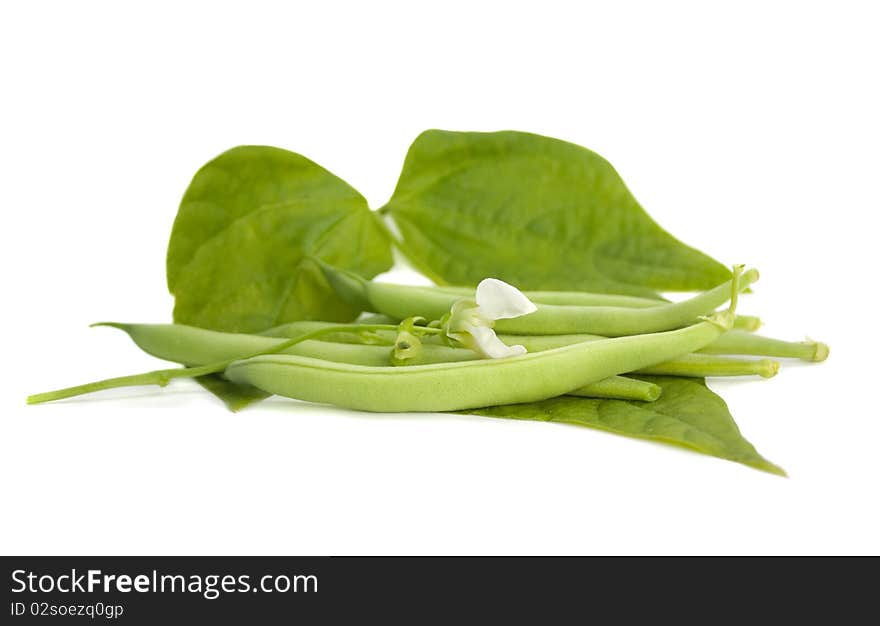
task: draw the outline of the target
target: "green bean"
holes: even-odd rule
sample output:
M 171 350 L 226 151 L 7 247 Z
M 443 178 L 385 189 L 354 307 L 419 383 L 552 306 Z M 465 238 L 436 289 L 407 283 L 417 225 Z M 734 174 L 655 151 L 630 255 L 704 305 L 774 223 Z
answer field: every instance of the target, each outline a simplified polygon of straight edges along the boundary
M 688 353 L 712 341 L 732 322 L 731 318 L 726 322 L 700 322 L 684 329 L 601 340 L 503 359 L 471 361 L 398 367 L 372 367 L 343 364 L 292 355 L 267 355 L 234 362 L 225 369 L 225 376 L 235 382 L 249 384 L 270 393 L 310 401 L 370 411 L 396 412 L 403 411 L 446 411 L 536 401 L 565 394 L 585 385 Z
M 776 358 L 796 358 L 813 362 L 823 361 L 829 355 L 829 349 L 826 344 L 812 340 L 801 342 L 791 342 L 763 336 L 740 330 L 731 330 L 697 352 L 699 353 L 717 355 L 735 355 L 764 356 Z M 508 344 L 521 344 L 530 352 L 550 349 L 581 342 L 594 341 L 605 338 L 599 335 L 581 334 L 569 335 L 499 335 L 500 339 Z
M 795 358 L 807 361 L 820 362 L 825 360 L 829 354 L 829 348 L 826 344 L 809 339 L 802 342 L 791 342 L 753 334 L 741 331 L 733 330 L 703 348 L 699 352 L 710 354 L 732 354 L 789 358 Z
M 266 392 L 312 402 L 327 403 L 360 410 L 390 412 L 413 411 L 449 411 L 496 405 L 530 402 L 557 396 L 612 376 L 636 370 L 692 352 L 712 342 L 732 326 L 739 290 L 739 267 L 731 283 L 730 309 L 682 329 L 579 343 L 542 352 L 536 352 L 510 358 L 398 367 L 373 367 L 341 364 L 299 356 L 278 354 L 260 356 L 230 363 L 223 374 L 232 381 L 252 385 Z
M 342 332 L 324 337 L 320 341 L 335 341 L 341 343 L 370 343 L 384 345 L 394 345 L 395 331 L 373 331 L 368 333 L 346 333 Z M 268 337 L 296 337 L 304 333 L 313 331 L 319 328 L 328 328 L 341 324 L 337 322 L 318 322 L 301 320 L 294 322 L 289 322 L 259 333 Z M 758 318 L 750 315 L 737 315 L 733 323 L 734 330 L 739 329 L 754 331 L 760 327 L 762 321 Z M 376 315 L 375 319 L 369 318 L 360 323 L 386 324 L 394 321 L 392 317 Z M 512 343 L 517 343 L 520 339 L 511 339 Z M 556 345 L 566 345 L 565 341 Z M 579 336 L 584 333 L 579 333 L 573 336 Z M 575 343 L 575 341 L 570 341 L 566 343 Z M 566 335 L 556 335 L 561 337 Z M 768 356 L 778 356 L 772 354 Z
M 594 293 L 575 291 L 524 291 L 523 293 L 533 302 L 537 304 L 569 305 L 584 306 L 610 306 L 634 308 L 648 308 L 668 304 L 667 300 L 622 295 Z M 759 317 L 747 315 L 737 315 L 734 324 L 734 329 L 755 331 L 763 325 Z M 453 294 L 460 297 L 474 297 L 475 287 L 434 286 L 430 288 L 444 293 Z
M 683 329 L 586 342 L 510 358 L 421 365 L 407 367 L 350 365 L 295 355 L 273 354 L 296 344 L 341 330 L 356 331 L 364 330 L 363 326 L 323 328 L 286 341 L 250 358 L 234 361 L 220 361 L 203 366 L 153 371 L 138 375 L 115 378 L 30 396 L 27 403 L 47 402 L 110 388 L 144 385 L 167 385 L 172 378 L 199 376 L 221 372 L 232 381 L 251 385 L 266 392 L 300 399 L 371 411 L 445 411 L 540 400 L 557 396 L 610 377 L 652 365 L 696 350 L 712 342 L 732 327 L 739 290 L 739 268 L 735 268 L 729 309 Z M 367 329 L 388 330 L 392 328 L 377 325 Z M 438 329 L 422 328 L 421 332 L 442 332 Z
M 603 306 L 571 306 L 538 304 L 535 312 L 515 318 L 498 320 L 495 327 L 498 332 L 521 334 L 556 334 L 589 333 L 613 337 L 661 331 L 686 326 L 730 299 L 731 280 L 682 302 L 665 304 L 647 308 L 638 308 Z M 355 306 L 401 319 L 416 315 L 431 319 L 440 319 L 457 299 L 456 295 L 441 292 L 431 288 L 367 281 L 357 275 L 322 264 L 325 275 L 338 294 Z M 758 279 L 758 272 L 752 268 L 739 278 L 740 289 L 744 289 Z
M 592 384 L 584 386 L 569 392 L 565 395 L 585 397 L 628 400 L 636 400 L 650 402 L 657 400 L 662 395 L 662 387 L 656 384 L 620 375 L 610 377 Z
M 731 334 L 736 333 L 748 338 L 755 337 L 749 333 L 731 330 L 720 337 L 708 347 L 691 354 L 683 355 L 646 368 L 639 369 L 636 373 L 647 374 L 698 377 L 759 375 L 768 378 L 776 374 L 780 365 L 772 360 L 733 359 L 699 353 L 712 348 L 721 342 L 725 342 Z M 577 343 L 598 341 L 606 338 L 595 335 L 578 334 L 580 335 L 548 335 L 544 336 L 500 335 L 501 340 L 509 344 L 514 343 L 522 345 L 530 352 L 539 352 Z M 728 341 L 727 345 L 732 346 L 736 343 Z M 724 354 L 723 351 L 712 354 Z
M 608 294 L 573 291 L 522 291 L 532 302 L 542 304 L 590 306 L 616 306 L 634 308 L 647 308 L 665 304 L 667 300 L 612 294 Z M 459 297 L 473 297 L 476 287 L 462 287 L 438 286 L 427 288 L 448 294 L 452 294 Z
M 767 378 L 775 376 L 779 369 L 779 362 L 768 359 L 744 359 L 714 356 L 702 354 L 689 354 L 638 370 L 638 373 L 647 374 L 705 378 L 710 377 L 750 376 L 755 375 Z
M 243 358 L 250 354 L 277 347 L 282 343 L 280 339 L 256 335 L 220 332 L 179 324 L 127 324 L 110 322 L 95 325 L 113 327 L 124 331 L 145 352 L 162 359 L 192 366 L 199 366 L 218 361 Z M 286 348 L 282 352 L 343 363 L 378 366 L 389 365 L 390 348 L 384 346 L 347 344 L 331 342 L 327 338 L 343 334 L 335 330 L 320 340 L 306 340 Z M 660 388 L 650 383 L 616 376 L 576 390 L 571 394 L 583 396 L 651 401 L 659 396 Z M 420 354 L 412 360 L 411 365 L 473 360 L 481 357 L 474 351 L 442 345 L 423 345 Z M 341 326 L 339 323 L 321 327 L 327 329 Z
M 173 378 L 199 376 L 222 371 L 231 381 L 249 384 L 270 393 L 316 402 L 331 403 L 346 407 L 374 411 L 444 411 L 539 400 L 560 395 L 599 381 L 692 351 L 712 341 L 732 325 L 732 314 L 726 312 L 683 329 L 636 336 L 599 340 L 506 359 L 463 361 L 402 367 L 353 365 L 294 355 L 266 354 L 232 362 L 222 361 L 198 367 L 154 371 L 143 374 L 110 379 L 32 396 L 27 399 L 30 404 L 56 400 L 110 388 L 156 384 L 164 387 Z M 337 331 L 333 329 L 321 329 L 286 341 L 271 348 L 274 353 L 318 335 Z

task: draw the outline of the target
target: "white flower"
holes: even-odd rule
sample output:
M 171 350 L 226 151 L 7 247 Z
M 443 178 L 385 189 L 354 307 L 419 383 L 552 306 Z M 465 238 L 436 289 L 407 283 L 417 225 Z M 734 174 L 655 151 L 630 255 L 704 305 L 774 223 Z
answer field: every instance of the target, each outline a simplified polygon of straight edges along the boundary
M 527 349 L 521 345 L 507 346 L 498 338 L 493 329 L 495 320 L 515 318 L 534 312 L 537 308 L 524 294 L 514 287 L 498 279 L 488 278 L 481 281 L 476 289 L 475 300 L 460 300 L 454 303 L 448 320 L 444 326 L 447 336 L 488 358 L 503 358 L 525 354 Z

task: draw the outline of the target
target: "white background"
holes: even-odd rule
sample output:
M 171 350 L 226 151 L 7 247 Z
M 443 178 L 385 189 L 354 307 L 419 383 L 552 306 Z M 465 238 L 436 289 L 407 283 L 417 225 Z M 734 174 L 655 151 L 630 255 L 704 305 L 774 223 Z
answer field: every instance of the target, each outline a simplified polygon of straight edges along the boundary
M 877 18 L 870 2 L 609 3 L 401 3 L 43 2 L 4 2 L 0 14 L 0 205 L 2 212 L 3 320 L 0 551 L 7 553 L 272 554 L 627 553 L 879 553 L 877 361 L 878 58 Z M 694 453 L 570 426 L 441 415 L 370 415 L 275 400 L 234 415 L 189 381 L 162 390 L 138 389 L 26 408 L 25 394 L 158 366 L 114 330 L 86 328 L 94 320 L 169 321 L 172 304 L 164 279 L 165 247 L 180 196 L 199 165 L 237 143 L 265 143 L 301 152 L 350 182 L 377 208 L 389 198 L 410 141 L 430 127 L 460 130 L 526 129 L 586 145 L 611 160 L 650 214 L 677 236 L 727 263 L 745 262 L 762 270 L 762 280 L 742 307 L 765 318 L 767 333 L 795 340 L 808 333 L 832 344 L 832 357 L 822 366 L 792 366 L 770 381 L 716 383 L 748 439 L 792 475 L 788 480 Z

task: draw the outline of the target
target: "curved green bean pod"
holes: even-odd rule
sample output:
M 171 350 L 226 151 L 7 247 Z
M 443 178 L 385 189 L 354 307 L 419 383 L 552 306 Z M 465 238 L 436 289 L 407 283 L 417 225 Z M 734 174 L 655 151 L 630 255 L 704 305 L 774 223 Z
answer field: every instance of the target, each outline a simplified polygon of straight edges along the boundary
M 611 306 L 635 308 L 648 308 L 668 304 L 667 300 L 612 294 L 595 293 L 575 291 L 523 291 L 527 298 L 537 304 L 569 305 L 584 306 Z M 755 316 L 747 315 L 737 315 L 734 324 L 734 329 L 757 331 L 762 325 L 761 319 Z M 445 293 L 453 294 L 459 297 L 474 297 L 475 287 L 436 286 L 430 288 Z
M 682 329 L 662 332 L 598 340 L 510 358 L 398 367 L 372 367 L 342 364 L 299 356 L 279 354 L 260 356 L 231 363 L 223 374 L 232 381 L 251 385 L 270 393 L 313 402 L 327 403 L 360 410 L 388 412 L 415 411 L 450 411 L 504 404 L 530 402 L 566 394 L 573 390 L 618 374 L 633 371 L 692 352 L 710 343 L 733 325 L 734 296 L 729 310 Z
M 605 306 L 573 306 L 538 304 L 535 312 L 515 318 L 498 320 L 495 327 L 498 332 L 521 334 L 556 334 L 589 333 L 612 337 L 656 332 L 683 327 L 710 313 L 730 299 L 732 281 L 727 282 L 682 302 L 664 304 L 648 308 L 640 308 Z M 322 264 L 325 275 L 340 297 L 361 308 L 401 319 L 416 315 L 431 319 L 440 319 L 458 298 L 455 294 L 444 293 L 431 288 L 367 281 L 357 275 Z M 752 268 L 739 277 L 740 290 L 744 290 L 759 278 L 758 272 Z
M 587 306 L 616 306 L 634 308 L 647 308 L 669 303 L 666 300 L 623 295 L 572 291 L 522 291 L 534 303 L 545 304 Z M 436 286 L 427 288 L 459 297 L 474 297 L 475 287 Z
M 281 339 L 256 335 L 220 332 L 190 326 L 173 324 L 128 324 L 107 322 L 95 325 L 113 327 L 124 331 L 145 352 L 162 359 L 190 366 L 199 366 L 214 362 L 242 358 L 250 354 L 266 351 L 282 344 Z M 306 340 L 281 350 L 285 354 L 292 354 L 343 363 L 372 366 L 389 366 L 390 347 L 385 346 L 345 344 L 322 340 Z M 652 401 L 659 397 L 661 390 L 657 385 L 633 379 L 615 376 L 576 390 L 571 394 L 592 397 Z M 423 344 L 420 354 L 412 360 L 411 365 L 476 360 L 481 357 L 471 350 L 440 345 Z M 331 338 L 343 333 L 333 333 L 326 336 Z M 328 329 L 338 325 L 322 326 Z

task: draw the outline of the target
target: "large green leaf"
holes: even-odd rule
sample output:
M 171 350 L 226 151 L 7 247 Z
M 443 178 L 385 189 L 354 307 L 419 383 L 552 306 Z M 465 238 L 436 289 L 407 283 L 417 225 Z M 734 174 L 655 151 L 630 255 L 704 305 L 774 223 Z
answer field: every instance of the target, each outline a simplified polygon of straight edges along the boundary
M 537 135 L 512 131 L 482 133 L 430 130 L 421 134 L 410 148 L 394 195 L 381 211 L 392 216 L 403 237 L 402 249 L 414 264 L 432 278 L 452 284 L 471 285 L 488 276 L 501 278 L 523 289 L 600 291 L 649 296 L 653 290 L 689 291 L 710 288 L 730 277 L 728 269 L 704 254 L 678 241 L 651 219 L 634 198 L 612 166 L 596 153 L 571 143 Z
M 183 197 L 170 239 L 167 260 L 168 285 L 175 298 L 174 321 L 221 331 L 256 332 L 296 319 L 353 320 L 358 312 L 337 298 L 318 268 L 307 257 L 314 256 L 370 277 L 391 267 L 390 241 L 368 207 L 365 199 L 345 182 L 301 155 L 272 147 L 244 146 L 226 151 L 199 170 Z
M 597 428 L 623 435 L 680 445 L 702 453 L 737 462 L 757 469 L 784 476 L 784 470 L 763 458 L 741 434 L 723 399 L 708 389 L 703 380 L 673 377 L 639 376 L 638 378 L 660 385 L 663 390 L 659 399 L 653 402 L 593 399 L 564 396 L 534 403 L 500 406 L 462 412 L 493 417 L 561 422 Z

